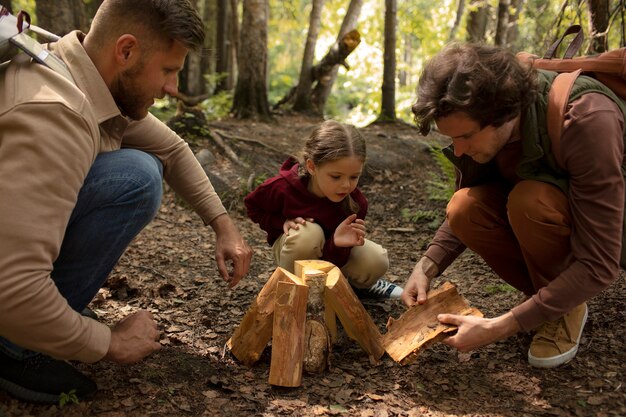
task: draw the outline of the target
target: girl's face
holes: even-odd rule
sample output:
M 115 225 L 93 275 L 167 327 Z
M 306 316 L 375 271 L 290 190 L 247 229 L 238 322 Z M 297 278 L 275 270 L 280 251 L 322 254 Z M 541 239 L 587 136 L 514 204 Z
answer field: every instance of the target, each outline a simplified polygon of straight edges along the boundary
M 353 156 L 342 158 L 316 166 L 311 159 L 306 160 L 306 168 L 310 175 L 310 179 L 308 189 L 315 195 L 319 197 L 325 197 L 334 202 L 340 202 L 350 194 L 357 186 L 359 178 L 362 172 L 363 162 L 359 157 Z

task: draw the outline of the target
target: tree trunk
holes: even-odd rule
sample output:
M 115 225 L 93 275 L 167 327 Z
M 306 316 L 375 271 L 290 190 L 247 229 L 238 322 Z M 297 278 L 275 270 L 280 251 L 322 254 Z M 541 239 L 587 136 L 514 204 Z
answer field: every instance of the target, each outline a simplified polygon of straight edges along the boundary
M 9 12 L 9 13 L 13 13 L 12 8 L 11 0 L 0 0 L 0 6 L 2 6 L 6 8 Z
M 499 0 L 498 5 L 497 19 L 495 37 L 495 45 L 503 47 L 507 44 L 507 38 L 509 23 L 509 14 L 510 0 Z
M 312 113 L 311 90 L 313 82 L 312 71 L 316 45 L 320 27 L 321 14 L 325 0 L 313 0 L 312 4 L 312 8 L 310 16 L 309 27 L 303 57 L 298 86 L 297 85 L 293 110 L 304 113 Z
M 216 84 L 214 92 L 216 93 L 227 89 L 228 65 L 228 37 L 229 27 L 228 22 L 229 4 L 229 0 L 217 0 L 217 9 L 216 40 L 215 49 L 216 53 L 215 60 L 215 73 L 218 78 Z
M 517 44 L 519 37 L 518 21 L 522 9 L 524 5 L 524 0 L 511 0 L 511 8 L 512 12 L 509 16 L 509 23 L 506 37 L 507 41 L 506 44 L 509 49 L 513 50 L 517 50 L 516 44 Z
M 236 118 L 253 118 L 270 119 L 269 104 L 267 94 L 267 35 L 268 13 L 268 0 L 243 0 L 243 18 L 241 36 L 241 43 L 238 60 L 240 66 L 235 92 L 232 110 Z
M 489 4 L 484 0 L 473 0 L 470 4 L 470 10 L 467 21 L 467 40 L 470 42 L 484 42 L 486 38 L 486 34 L 489 15 Z
M 207 84 L 205 78 L 205 74 L 210 73 L 210 54 L 202 53 L 190 52 L 187 56 L 184 67 L 179 75 L 179 90 L 183 96 L 192 98 L 204 95 L 207 91 Z M 208 0 L 192 0 L 193 5 L 205 22 L 209 22 L 210 16 L 215 16 Z M 215 38 L 213 32 L 207 30 L 205 38 L 204 50 L 213 50 L 212 46 Z M 215 27 L 211 23 L 208 27 Z
M 39 26 L 57 35 L 62 36 L 76 29 L 87 31 L 88 27 L 83 0 L 36 0 L 35 4 L 38 26 Z
M 377 121 L 381 122 L 396 121 L 395 100 L 396 52 L 395 54 L 396 46 L 397 10 L 397 4 L 396 0 L 385 0 L 384 53 L 384 59 L 381 112 Z
M 609 8 L 609 0 L 589 0 L 588 3 L 592 38 L 589 46 L 588 53 L 592 54 L 604 52 L 608 49 L 608 31 L 610 11 Z
M 314 88 L 312 96 L 312 101 L 316 110 L 319 114 L 322 114 L 329 95 L 337 75 L 338 65 L 335 65 L 328 76 L 319 80 Z M 337 38 L 338 43 L 343 39 L 345 35 L 355 29 L 361 9 L 363 4 L 363 0 L 351 0 L 348 10 L 345 16 Z
M 406 68 L 412 68 L 413 64 L 413 47 L 414 35 L 412 34 L 406 33 L 404 34 L 403 55 L 403 61 Z M 398 76 L 400 86 L 404 87 L 408 84 L 409 80 L 409 75 L 406 69 L 400 69 Z
M 228 68 L 227 90 L 232 90 L 234 88 L 235 82 L 238 76 L 238 62 L 237 58 L 238 54 L 240 32 L 239 29 L 239 14 L 238 12 L 239 0 L 230 0 L 230 6 L 229 25 L 230 29 L 228 34 L 229 38 Z
M 455 20 L 452 27 L 448 38 L 448 42 L 449 42 L 453 41 L 455 37 L 461 22 L 465 6 L 465 0 L 458 0 L 457 11 L 456 10 Z

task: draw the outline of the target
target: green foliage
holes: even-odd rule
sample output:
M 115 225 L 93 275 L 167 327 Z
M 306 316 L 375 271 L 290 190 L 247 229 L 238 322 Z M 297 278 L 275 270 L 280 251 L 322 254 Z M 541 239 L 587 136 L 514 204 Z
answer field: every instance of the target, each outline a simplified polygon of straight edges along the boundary
M 427 192 L 430 200 L 439 201 L 448 201 L 453 195 L 455 187 L 455 169 L 452 163 L 446 158 L 441 149 L 435 147 L 431 147 L 430 150 L 437 166 L 440 170 L 442 174 L 433 176 L 435 177 L 427 181 Z
M 401 216 L 403 220 L 409 222 L 419 224 L 425 224 L 429 229 L 434 230 L 439 227 L 443 219 L 443 212 L 439 210 L 427 210 L 419 209 L 412 211 L 406 207 L 401 210 Z
M 59 407 L 62 408 L 66 405 L 69 404 L 79 404 L 79 400 L 76 394 L 76 389 L 71 389 L 68 393 L 62 392 L 59 396 Z

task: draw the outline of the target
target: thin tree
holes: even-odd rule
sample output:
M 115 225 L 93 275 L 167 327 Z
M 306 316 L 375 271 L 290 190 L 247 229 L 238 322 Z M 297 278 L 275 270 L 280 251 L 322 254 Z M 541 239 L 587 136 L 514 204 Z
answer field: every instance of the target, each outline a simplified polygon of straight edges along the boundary
M 312 68 L 315 55 L 315 49 L 317 42 L 320 26 L 321 14 L 325 0 L 312 0 L 312 7 L 309 22 L 309 27 L 306 41 L 304 51 L 299 80 L 295 95 L 295 101 L 293 106 L 293 110 L 305 113 L 313 113 L 313 108 L 311 98 L 311 91 L 313 80 Z
M 608 34 L 610 10 L 609 0 L 588 0 L 589 16 L 592 38 L 589 47 L 588 53 L 598 53 L 606 51 L 608 48 Z
M 516 49 L 515 47 L 518 41 L 519 37 L 518 21 L 522 9 L 524 5 L 524 0 L 511 0 L 510 8 L 509 21 L 507 33 L 506 38 L 506 46 L 511 49 Z
M 238 56 L 239 72 L 233 102 L 232 112 L 236 118 L 253 118 L 270 119 L 270 112 L 267 91 L 267 30 L 269 9 L 268 0 L 243 0 L 243 17 L 241 35 L 241 43 Z
M 487 28 L 489 17 L 489 12 L 490 6 L 486 0 L 473 0 L 470 4 L 470 10 L 466 24 L 467 28 L 467 40 L 470 42 L 484 42 L 486 38 Z
M 507 43 L 507 39 L 509 23 L 509 16 L 510 0 L 499 0 L 498 4 L 497 17 L 495 36 L 495 45 L 500 46 L 505 46 Z
M 385 0 L 384 39 L 384 61 L 383 74 L 382 95 L 381 112 L 377 120 L 379 122 L 383 122 L 396 121 L 395 100 L 395 91 L 396 85 L 395 81 L 396 73 L 396 40 L 397 18 L 397 0 Z
M 338 68 L 338 64 L 333 66 L 333 67 L 328 75 L 320 79 L 313 89 L 312 100 L 314 108 L 321 114 L 322 114 L 329 95 L 337 76 Z M 337 38 L 337 43 L 342 42 L 342 39 L 350 32 L 354 31 L 356 27 L 363 3 L 363 0 L 351 0 Z
M 449 34 L 448 41 L 449 42 L 454 40 L 458 31 L 462 18 L 464 12 L 465 4 L 465 0 L 458 0 L 457 9 L 454 22 Z
M 214 92 L 216 93 L 227 89 L 228 83 L 228 57 L 229 49 L 228 42 L 229 22 L 228 18 L 229 12 L 229 0 L 217 0 L 217 7 L 216 42 L 215 49 L 216 53 L 215 60 L 215 72 L 218 78 Z
M 240 29 L 239 28 L 239 0 L 230 0 L 229 19 L 228 46 L 229 46 L 228 59 L 228 67 L 227 90 L 233 90 L 238 74 L 238 63 L 237 59 L 239 46 Z

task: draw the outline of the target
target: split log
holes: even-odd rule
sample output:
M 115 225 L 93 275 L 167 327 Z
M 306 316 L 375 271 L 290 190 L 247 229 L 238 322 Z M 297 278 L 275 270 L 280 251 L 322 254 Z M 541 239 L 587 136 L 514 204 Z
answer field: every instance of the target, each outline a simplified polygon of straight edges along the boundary
M 271 361 L 269 376 L 269 384 L 286 387 L 298 387 L 301 383 L 305 346 L 305 325 L 307 309 L 308 287 L 302 283 L 288 282 L 278 282 L 276 291 L 273 326 Z
M 348 336 L 357 342 L 368 355 L 373 362 L 377 361 L 384 355 L 385 351 L 381 342 L 381 335 L 376 325 L 371 317 L 367 312 L 347 281 L 339 269 L 335 267 L 328 274 L 326 281 L 326 288 L 325 297 L 327 306 L 335 312 Z
M 305 337 L 304 370 L 310 373 L 321 373 L 327 368 L 330 352 L 330 336 L 325 324 L 324 315 L 324 294 L 326 286 L 326 279 L 327 275 L 324 271 L 307 269 L 303 273 L 304 282 L 308 287 L 308 307 L 305 331 Z
M 294 266 L 295 275 L 302 278 L 305 270 L 318 270 L 327 273 L 336 268 L 338 268 L 333 264 L 323 260 L 296 260 Z M 328 306 L 325 296 L 324 301 L 325 312 L 324 313 L 325 323 L 329 333 L 330 334 L 331 344 L 337 342 L 337 332 L 336 315 L 333 309 Z
M 303 282 L 298 277 L 281 268 L 277 268 L 268 280 L 257 296 L 255 300 L 249 308 L 239 326 L 228 341 L 227 346 L 235 357 L 245 365 L 251 366 L 258 361 L 262 353 L 272 336 L 276 289 L 279 281 L 299 283 Z
M 442 340 L 456 331 L 456 327 L 440 323 L 437 319 L 438 314 L 445 313 L 463 315 L 484 316 L 479 310 L 470 307 L 466 300 L 458 294 L 456 287 L 447 281 L 440 288 L 429 291 L 427 303 L 420 305 L 414 305 L 396 320 L 390 318 L 387 324 L 387 333 L 383 336 L 382 341 L 385 350 L 394 360 L 402 365 L 413 363 L 421 352 L 433 344 Z

